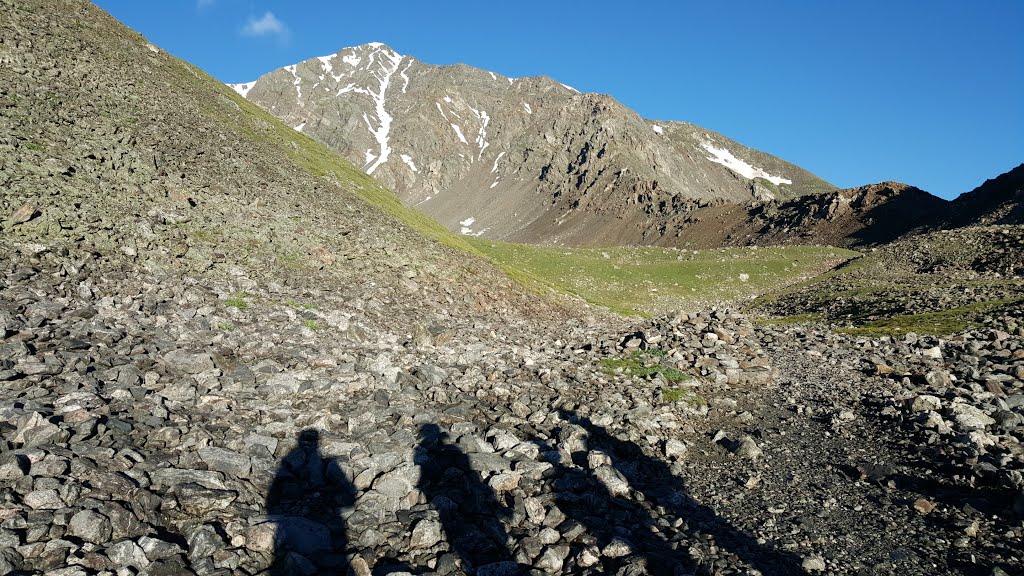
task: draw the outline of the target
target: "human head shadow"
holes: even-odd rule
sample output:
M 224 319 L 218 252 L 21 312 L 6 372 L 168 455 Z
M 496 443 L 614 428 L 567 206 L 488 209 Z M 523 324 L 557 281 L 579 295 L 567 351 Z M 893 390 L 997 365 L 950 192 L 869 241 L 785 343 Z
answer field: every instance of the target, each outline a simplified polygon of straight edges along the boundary
M 275 576 L 310 573 L 347 573 L 347 536 L 342 510 L 353 505 L 355 498 L 355 489 L 334 458 L 326 458 L 321 455 L 319 430 L 305 429 L 300 432 L 297 444 L 280 462 L 269 490 L 266 502 L 267 523 L 274 523 L 274 561 L 267 574 Z
M 657 575 L 691 574 L 714 569 L 701 556 L 701 550 L 670 542 L 651 528 L 664 530 L 650 510 L 659 505 L 671 516 L 670 520 L 682 520 L 680 530 L 691 535 L 703 534 L 712 536 L 717 546 L 736 556 L 766 576 L 804 574 L 801 560 L 797 555 L 759 544 L 755 538 L 732 526 L 708 507 L 699 503 L 688 494 L 685 485 L 663 460 L 646 455 L 638 445 L 615 437 L 602 427 L 570 411 L 558 410 L 562 419 L 581 427 L 587 432 L 587 446 L 590 453 L 598 450 L 607 456 L 611 467 L 627 480 L 634 493 L 642 498 L 612 495 L 604 482 L 598 479 L 596 473 L 554 461 L 556 500 L 567 516 L 585 526 L 600 547 L 605 548 L 617 538 L 624 539 L 635 548 L 632 554 L 617 561 L 624 562 L 631 556 L 643 556 L 649 573 Z M 618 565 L 604 567 L 613 571 L 620 569 Z M 544 450 L 546 444 L 538 442 Z
M 449 440 L 448 434 L 435 424 L 423 424 L 419 430 L 419 441 L 414 458 L 421 470 L 418 488 L 437 512 L 441 526 L 453 553 L 462 561 L 464 573 L 475 574 L 483 565 L 489 568 L 479 573 L 518 574 L 519 569 L 513 560 L 507 544 L 508 534 L 501 520 L 511 515 L 509 508 L 499 501 L 494 491 L 484 483 L 479 473 L 472 468 L 469 456 Z

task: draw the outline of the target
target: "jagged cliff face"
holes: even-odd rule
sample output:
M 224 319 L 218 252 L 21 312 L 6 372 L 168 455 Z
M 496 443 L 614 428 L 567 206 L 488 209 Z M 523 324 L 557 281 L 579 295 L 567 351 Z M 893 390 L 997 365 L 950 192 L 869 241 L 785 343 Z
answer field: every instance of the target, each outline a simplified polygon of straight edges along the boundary
M 786 199 L 835 188 L 798 167 L 691 124 L 647 121 L 608 96 L 582 93 L 546 77 L 514 79 L 464 65 L 433 66 L 379 44 L 367 44 L 276 70 L 251 83 L 232 86 L 243 96 L 338 151 L 398 193 L 407 202 L 463 234 L 531 242 L 579 244 L 596 243 L 652 243 L 664 236 L 669 208 L 693 202 Z

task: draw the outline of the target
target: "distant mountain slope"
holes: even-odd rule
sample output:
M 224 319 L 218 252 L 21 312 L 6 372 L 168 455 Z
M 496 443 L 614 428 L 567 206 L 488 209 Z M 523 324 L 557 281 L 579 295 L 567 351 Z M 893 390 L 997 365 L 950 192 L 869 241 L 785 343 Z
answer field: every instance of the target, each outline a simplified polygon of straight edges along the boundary
M 796 244 L 824 244 L 848 247 L 877 246 L 912 235 L 949 229 L 992 224 L 1024 224 L 1024 164 L 950 201 L 944 200 L 912 186 L 895 182 L 887 182 L 782 200 L 752 201 L 741 203 L 720 201 L 685 206 L 665 212 L 665 228 L 650 232 L 657 238 L 656 244 L 695 247 Z
M 876 184 L 786 200 L 756 201 L 738 204 L 720 202 L 676 214 L 671 221 L 674 238 L 664 238 L 659 243 L 699 247 L 794 244 L 821 244 L 851 247 L 875 245 L 892 241 L 914 231 L 929 229 L 948 215 L 948 202 L 916 188 L 895 181 Z
M 688 123 L 647 121 L 609 96 L 581 93 L 545 76 L 514 79 L 464 65 L 432 66 L 380 44 L 366 44 L 278 69 L 248 83 L 233 86 L 241 95 L 336 150 L 402 196 L 404 200 L 459 233 L 519 241 L 575 244 L 654 243 L 650 230 L 664 227 L 667 207 L 711 200 L 787 199 L 835 188 L 803 169 Z

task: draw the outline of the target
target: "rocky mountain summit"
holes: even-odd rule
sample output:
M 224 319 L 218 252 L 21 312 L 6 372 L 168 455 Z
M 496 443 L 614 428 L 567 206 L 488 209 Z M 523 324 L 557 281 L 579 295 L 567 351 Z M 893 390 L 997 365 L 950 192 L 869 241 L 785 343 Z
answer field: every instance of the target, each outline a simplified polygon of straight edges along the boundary
M 433 66 L 379 44 L 366 44 L 273 71 L 252 82 L 232 85 L 239 93 L 299 130 L 328 145 L 396 191 L 403 200 L 461 234 L 516 241 L 573 244 L 651 243 L 650 231 L 664 221 L 660 212 L 681 203 L 714 200 L 784 199 L 835 188 L 805 170 L 688 123 L 647 121 L 607 95 L 581 93 L 548 77 L 510 78 L 464 65 Z
M 882 338 L 837 334 L 822 326 L 759 325 L 740 312 L 720 307 L 647 318 L 622 318 L 526 290 L 471 252 L 461 239 L 404 207 L 387 190 L 343 160 L 81 0 L 0 0 L 0 279 L 0 573 L 53 575 L 572 574 L 1014 574 L 1024 571 L 1024 449 L 1024 317 L 994 313 L 987 327 L 944 339 L 916 334 Z M 1000 274 L 1015 273 L 1017 235 L 1004 235 Z M 955 261 L 997 268 L 964 254 Z

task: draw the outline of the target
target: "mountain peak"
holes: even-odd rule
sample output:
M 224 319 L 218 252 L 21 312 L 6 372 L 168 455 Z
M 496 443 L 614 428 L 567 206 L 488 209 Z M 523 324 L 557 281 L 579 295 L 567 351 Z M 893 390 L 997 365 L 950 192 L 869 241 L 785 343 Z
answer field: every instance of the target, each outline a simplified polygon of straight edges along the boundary
M 346 50 L 380 52 L 387 52 L 402 55 L 388 45 L 380 42 L 370 42 L 364 44 L 343 48 L 337 52 L 339 53 Z
M 684 123 L 666 122 L 653 125 L 610 96 L 580 91 L 548 76 L 514 79 L 464 64 L 435 66 L 398 53 L 380 42 L 342 49 L 337 54 L 311 59 L 267 74 L 254 83 L 232 86 L 241 94 L 284 120 L 287 124 L 327 144 L 398 193 L 402 199 L 459 233 L 509 240 L 572 244 L 602 242 L 651 243 L 669 233 L 663 217 L 686 201 L 709 200 L 745 201 L 754 198 L 788 198 L 835 188 L 799 167 L 743 146 L 727 138 Z

